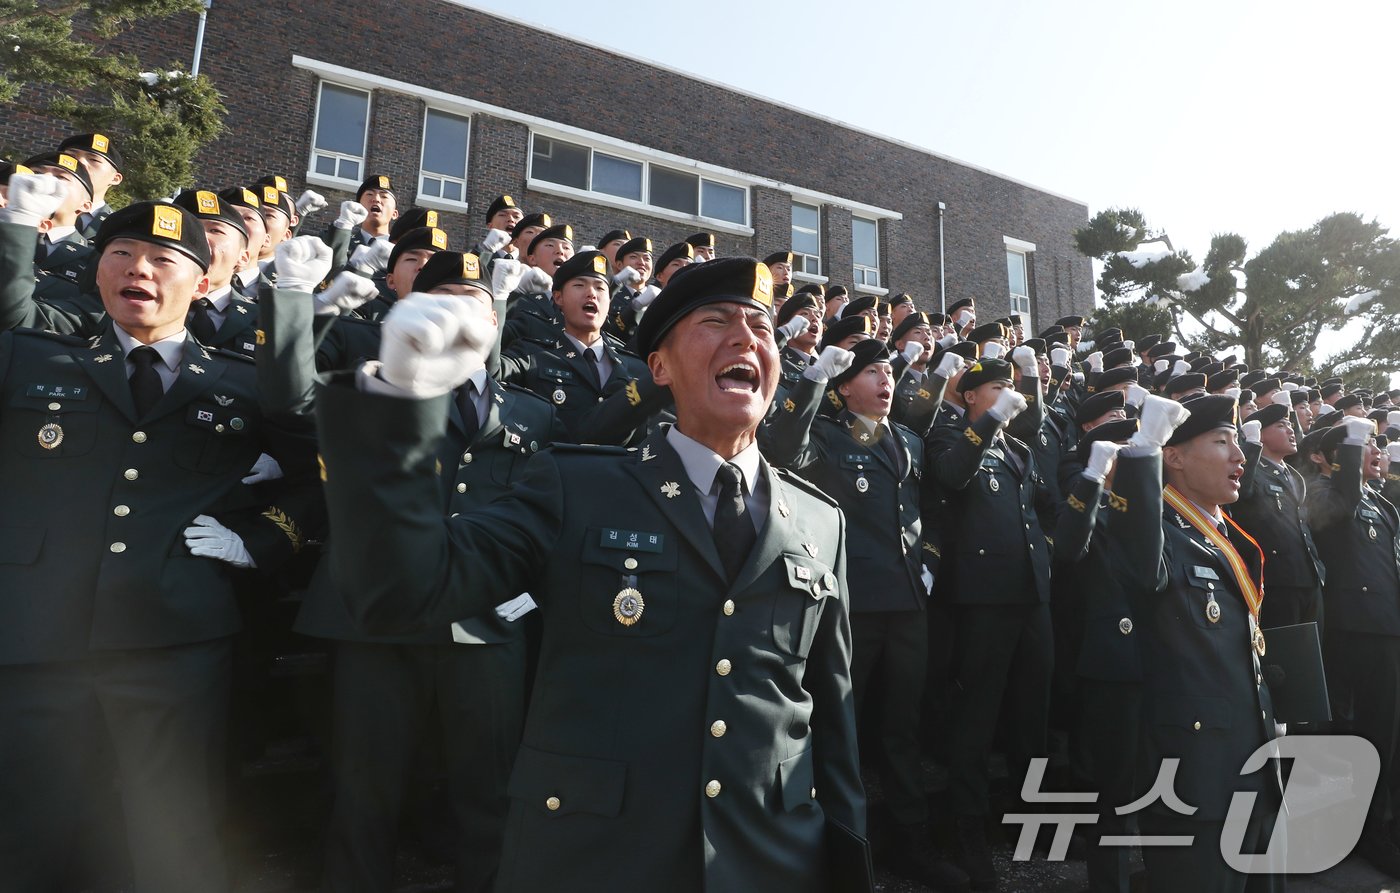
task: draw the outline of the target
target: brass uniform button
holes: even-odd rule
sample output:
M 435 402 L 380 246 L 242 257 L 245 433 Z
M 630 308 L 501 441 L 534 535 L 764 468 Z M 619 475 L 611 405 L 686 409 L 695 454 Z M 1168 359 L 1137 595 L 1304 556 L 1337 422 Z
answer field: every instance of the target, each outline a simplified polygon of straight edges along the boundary
M 722 788 L 721 783 L 716 780 L 710 780 L 705 787 L 705 792 L 708 798 L 716 798 L 720 793 Z
M 1121 618 L 1118 625 L 1120 632 L 1124 635 L 1129 635 L 1133 630 L 1133 623 L 1131 618 Z
M 556 796 L 550 796 L 546 801 L 546 807 L 551 811 L 557 811 L 561 806 L 561 800 Z
M 634 570 L 638 567 L 638 563 L 636 559 L 629 556 L 624 562 L 625 569 L 630 570 Z
M 721 676 L 727 676 L 731 671 L 732 665 L 729 659 L 721 659 L 716 666 L 716 672 Z
M 56 402 L 52 402 L 48 404 L 48 410 L 52 411 L 56 411 L 61 409 L 61 404 Z
M 726 600 L 723 605 L 723 613 L 727 616 L 733 616 L 735 609 L 735 604 L 733 600 Z
M 471 452 L 464 452 L 462 459 L 463 464 L 471 464 L 473 460 L 473 456 Z
M 147 436 L 145 432 L 141 431 L 137 431 L 132 433 L 132 442 L 139 444 L 147 442 Z
M 126 517 L 130 512 L 129 506 L 124 505 L 117 505 L 112 512 L 118 517 Z
M 1193 729 L 1197 731 L 1201 730 L 1201 723 L 1197 720 L 1193 725 Z
M 124 471 L 123 475 L 126 480 L 131 481 L 136 481 L 139 477 L 139 471 L 130 467 Z
M 116 542 L 111 544 L 109 548 L 112 553 L 123 553 L 126 549 L 126 544 L 121 542 Z
M 710 726 L 710 731 L 713 737 L 718 738 L 723 737 L 727 731 L 727 724 L 722 720 L 717 720 Z

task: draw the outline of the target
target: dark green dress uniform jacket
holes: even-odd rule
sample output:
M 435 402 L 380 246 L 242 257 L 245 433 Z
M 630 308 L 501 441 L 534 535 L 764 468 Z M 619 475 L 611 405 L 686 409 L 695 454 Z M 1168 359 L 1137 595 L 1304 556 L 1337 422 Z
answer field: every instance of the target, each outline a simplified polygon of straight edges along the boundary
M 239 482 L 262 451 L 275 456 L 290 476 L 315 465 L 312 439 L 264 417 L 258 406 L 254 367 L 243 359 L 205 349 L 188 338 L 179 375 L 148 416 L 137 418 L 118 341 L 109 323 L 92 340 L 28 331 L 0 334 L 0 436 L 6 458 L 0 465 L 0 593 L 0 663 L 24 663 L 78 659 L 95 650 L 148 648 L 204 641 L 229 635 L 241 627 L 229 565 L 188 554 L 182 532 L 199 513 L 217 514 L 245 489 Z
M 563 330 L 563 317 L 551 294 L 526 292 L 518 289 L 510 295 L 507 302 L 507 311 L 502 324 L 502 345 L 508 348 L 517 341 L 523 340 L 539 342 L 547 342 L 561 339 Z
M 235 294 L 227 305 L 224 317 L 218 328 L 214 337 L 207 346 L 229 351 L 251 358 L 255 356 L 257 348 L 257 340 L 259 305 L 254 302 Z
M 613 365 L 607 381 L 599 387 L 593 361 L 582 355 L 572 342 L 556 333 L 555 338 L 542 342 L 526 341 L 507 346 L 499 359 L 499 371 L 489 369 L 498 379 L 524 387 L 552 403 L 571 441 L 605 442 L 626 445 L 638 443 L 646 432 L 646 425 L 639 423 L 635 429 L 605 441 L 599 440 L 591 426 L 600 407 L 617 394 L 639 406 L 643 401 L 642 384 L 652 381 L 645 361 L 620 350 L 620 344 L 604 334 L 605 352 Z
M 1307 488 L 1302 475 L 1290 468 L 1262 461 L 1262 448 L 1259 444 L 1243 443 L 1241 448 L 1247 458 L 1238 501 L 1227 508 L 1231 517 L 1253 537 L 1264 551 L 1266 584 L 1291 587 L 1320 587 L 1325 580 L 1325 573 L 1308 521 L 1308 511 L 1304 504 Z
M 316 400 L 335 527 L 330 551 L 335 573 L 356 594 L 352 610 L 371 631 L 404 632 L 484 612 L 499 592 L 530 591 L 541 605 L 544 627 L 537 682 L 509 789 L 511 800 L 498 891 L 804 891 L 825 889 L 824 826 L 833 817 L 863 836 L 865 824 L 849 679 L 850 644 L 842 515 L 832 502 L 806 483 L 764 466 L 770 494 L 767 520 L 739 577 L 727 583 L 703 510 L 679 459 L 658 430 L 640 450 L 562 447 L 539 453 L 512 494 L 482 510 L 443 521 L 434 462 L 448 398 L 414 401 L 322 386 Z M 645 602 L 639 614 L 619 597 L 634 588 Z
M 1400 637 L 1400 606 L 1396 599 L 1400 588 L 1400 557 L 1396 553 L 1396 510 L 1386 499 L 1361 484 L 1362 446 L 1343 444 L 1338 447 L 1335 461 L 1338 467 L 1331 476 L 1314 478 L 1305 499 L 1318 551 L 1328 570 L 1325 595 L 1326 624 L 1329 630 Z

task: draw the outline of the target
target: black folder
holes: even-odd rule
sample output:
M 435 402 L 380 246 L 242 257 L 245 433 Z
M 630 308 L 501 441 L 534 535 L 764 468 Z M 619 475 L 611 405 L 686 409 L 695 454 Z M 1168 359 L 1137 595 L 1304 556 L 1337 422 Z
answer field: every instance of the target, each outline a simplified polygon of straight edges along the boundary
M 1331 720 L 1330 708 L 1317 623 L 1310 622 L 1264 630 L 1267 654 L 1259 660 L 1264 677 L 1269 686 L 1276 721 L 1282 723 L 1319 723 Z
M 829 893 L 874 893 L 874 875 L 870 847 L 867 839 L 858 835 L 838 820 L 827 815 L 826 826 L 826 840 L 830 881 Z

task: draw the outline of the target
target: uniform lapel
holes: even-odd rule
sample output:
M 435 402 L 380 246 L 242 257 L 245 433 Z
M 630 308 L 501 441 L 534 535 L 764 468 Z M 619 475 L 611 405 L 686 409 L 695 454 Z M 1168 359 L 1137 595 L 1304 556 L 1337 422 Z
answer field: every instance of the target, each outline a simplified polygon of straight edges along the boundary
M 151 411 L 148 420 L 152 420 L 168 414 L 183 406 L 204 392 L 223 375 L 225 366 L 221 363 L 211 362 L 211 356 L 191 337 L 187 337 L 183 346 L 182 361 L 176 378 L 164 395 Z
M 215 336 L 215 345 L 220 347 L 233 341 L 238 336 L 253 327 L 256 317 L 256 305 L 239 297 L 235 296 L 227 306 L 223 322 Z
M 663 514 L 677 530 L 684 541 L 688 542 L 709 565 L 722 581 L 727 576 L 714 543 L 713 533 L 706 520 L 699 497 L 678 455 L 665 440 L 664 429 L 658 429 L 645 440 L 639 459 L 629 465 L 629 470 L 638 480 L 643 490 L 661 510 Z
M 482 442 L 488 437 L 496 435 L 504 425 L 509 412 L 509 408 L 504 391 L 500 384 L 488 375 L 487 380 L 487 393 L 488 408 L 487 415 L 478 432 L 474 442 Z
M 796 530 L 782 485 L 766 461 L 760 463 L 760 473 L 765 475 L 768 485 L 768 513 L 763 527 L 758 533 L 758 538 L 745 563 L 739 572 L 732 588 L 735 592 L 740 591 L 752 584 L 763 571 L 781 557 L 784 547 L 805 538 Z M 824 556 L 828 564 L 834 564 L 835 556 Z
M 94 338 L 88 347 L 76 348 L 71 352 L 83 369 L 116 408 L 133 423 L 137 421 L 136 411 L 127 376 L 123 351 L 116 339 L 112 325 L 109 321 L 100 335 Z

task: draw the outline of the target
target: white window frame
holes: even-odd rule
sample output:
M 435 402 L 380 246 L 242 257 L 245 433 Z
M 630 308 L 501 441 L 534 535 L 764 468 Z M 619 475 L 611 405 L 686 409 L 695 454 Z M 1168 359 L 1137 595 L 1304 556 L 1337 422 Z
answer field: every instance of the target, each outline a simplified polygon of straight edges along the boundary
M 797 232 L 810 233 L 816 237 L 818 254 L 814 255 L 800 252 L 793 248 L 793 273 L 802 273 L 809 277 L 822 276 L 822 236 L 821 232 L 822 214 L 822 205 L 799 201 L 792 201 L 789 215 L 790 225 L 790 239 L 789 244 L 795 246 L 796 242 L 791 236 Z M 815 229 L 799 227 L 793 218 L 792 210 L 799 206 L 812 210 L 816 213 L 817 224 Z M 809 269 L 809 264 L 814 265 L 814 269 Z
M 882 287 L 882 265 L 870 266 L 853 261 L 853 280 L 855 288 L 869 292 L 888 293 L 888 289 Z M 857 215 L 852 215 L 853 227 L 856 220 L 872 224 L 876 227 L 876 262 L 883 261 L 880 256 L 879 233 L 880 222 L 878 218 L 870 218 Z M 866 281 L 866 276 L 871 273 L 875 274 L 873 283 Z M 854 246 L 854 237 L 851 242 Z
M 1028 256 L 1036 250 L 1036 244 L 1004 235 L 1004 242 L 1007 255 L 1019 255 L 1023 266 L 1027 293 L 1023 295 L 1010 291 L 1010 279 L 1008 273 L 1008 291 L 1010 308 L 1012 312 L 1020 314 L 1029 320 L 1031 316 L 1030 275 L 1030 268 Z
M 310 152 L 306 179 L 309 184 L 333 188 L 354 190 L 363 180 L 366 174 L 368 135 L 372 120 L 374 91 L 323 77 L 318 80 L 316 106 L 310 143 Z M 356 156 L 318 149 L 316 145 L 321 109 L 322 90 L 327 84 L 344 90 L 365 94 L 365 125 L 360 156 Z M 317 157 L 326 157 L 334 159 L 338 173 L 341 159 L 356 160 L 360 166 L 360 179 L 350 179 L 316 172 Z
M 421 130 L 419 172 L 415 205 L 445 211 L 460 212 L 469 209 L 467 177 L 460 178 L 434 172 L 427 172 L 422 165 L 426 149 L 428 115 L 433 112 L 446 116 L 464 119 L 467 123 L 467 139 L 463 148 L 464 156 L 464 173 L 469 174 L 470 149 L 473 127 L 472 117 L 458 111 L 425 104 Z M 451 182 L 460 183 L 463 199 L 457 200 L 432 195 L 424 192 L 424 179 L 436 179 L 442 183 Z
M 701 224 L 730 233 L 750 235 L 751 194 L 748 184 L 736 179 L 715 175 L 707 171 L 676 164 L 656 163 L 641 152 L 630 152 L 611 144 L 593 141 L 570 134 L 557 133 L 547 128 L 532 128 L 527 153 L 527 185 L 529 189 L 583 200 L 595 204 L 636 211 L 651 216 Z M 556 142 L 565 143 L 588 151 L 587 187 L 583 189 L 538 178 L 534 176 L 535 140 L 540 137 Z M 641 201 L 636 201 L 593 189 L 593 160 L 597 153 L 641 164 Z M 653 166 L 677 173 L 696 177 L 696 207 L 703 213 L 691 214 L 652 204 L 650 200 L 651 170 Z M 739 222 L 704 216 L 703 184 L 706 180 L 743 191 L 744 220 Z

